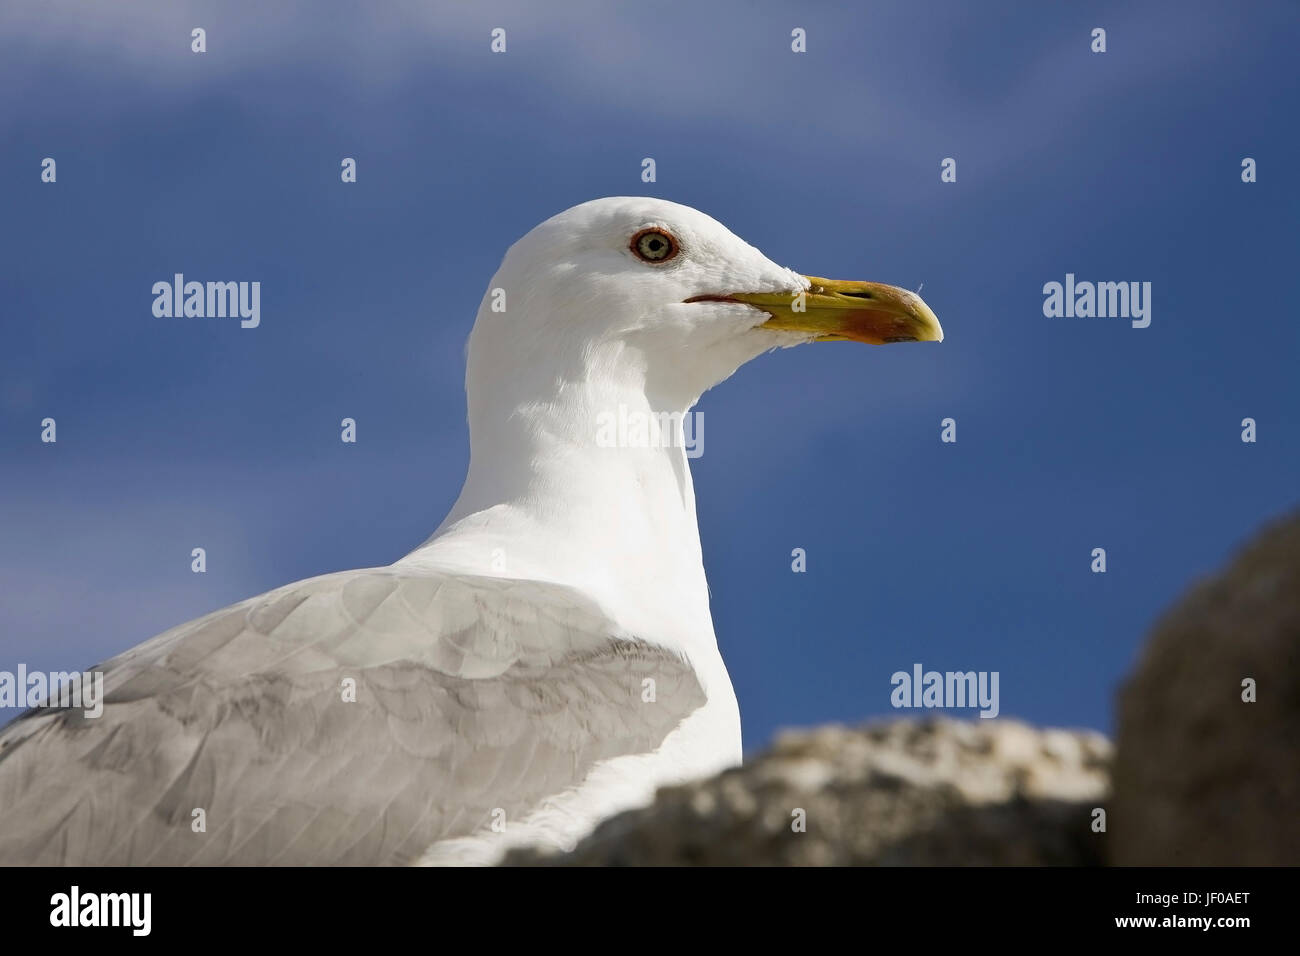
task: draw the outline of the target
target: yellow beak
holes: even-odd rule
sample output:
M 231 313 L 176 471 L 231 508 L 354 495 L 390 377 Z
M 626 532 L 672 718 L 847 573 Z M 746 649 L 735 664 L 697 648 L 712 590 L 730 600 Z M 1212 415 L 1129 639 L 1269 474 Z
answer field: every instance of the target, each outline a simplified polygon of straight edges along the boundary
M 766 311 L 771 317 L 761 328 L 812 333 L 821 341 L 857 341 L 876 345 L 913 341 L 943 341 L 943 331 L 935 314 L 918 295 L 900 288 L 872 282 L 827 279 L 809 276 L 810 288 L 803 293 L 734 293 L 716 298 L 749 304 Z

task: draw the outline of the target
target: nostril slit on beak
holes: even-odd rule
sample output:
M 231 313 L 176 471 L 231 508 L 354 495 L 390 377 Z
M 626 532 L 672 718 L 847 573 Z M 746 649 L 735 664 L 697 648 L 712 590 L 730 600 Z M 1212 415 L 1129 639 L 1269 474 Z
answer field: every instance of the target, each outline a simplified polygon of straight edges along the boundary
M 863 292 L 842 292 L 841 294 L 848 297 L 867 299 L 872 299 L 873 295 L 869 292 Z

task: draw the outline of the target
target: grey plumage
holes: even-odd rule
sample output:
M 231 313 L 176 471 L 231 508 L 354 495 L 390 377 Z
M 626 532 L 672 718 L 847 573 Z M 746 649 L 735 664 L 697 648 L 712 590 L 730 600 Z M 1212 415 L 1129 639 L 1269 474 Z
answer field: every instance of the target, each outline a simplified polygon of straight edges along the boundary
M 588 599 L 568 588 L 543 583 L 384 568 L 333 574 L 288 585 L 165 632 L 104 664 L 105 704 L 102 716 L 89 720 L 79 709 L 31 710 L 0 732 L 0 864 L 396 864 L 414 862 L 433 843 L 486 828 L 496 807 L 516 822 L 543 798 L 579 783 L 598 760 L 653 750 L 682 719 L 705 702 L 694 670 L 679 655 L 624 634 Z M 191 831 L 192 811 L 205 810 L 207 833 Z M 356 679 L 356 702 L 343 702 L 343 679 Z M 643 679 L 655 679 L 655 701 L 642 702 Z

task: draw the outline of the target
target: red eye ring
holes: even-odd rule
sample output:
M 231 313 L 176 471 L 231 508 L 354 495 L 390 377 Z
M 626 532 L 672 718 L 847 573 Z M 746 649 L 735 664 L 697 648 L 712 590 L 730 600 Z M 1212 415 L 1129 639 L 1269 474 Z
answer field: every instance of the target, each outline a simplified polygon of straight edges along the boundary
M 634 255 L 642 261 L 654 266 L 671 260 L 679 253 L 680 247 L 675 237 L 662 228 L 650 227 L 639 231 L 632 236 L 629 246 Z

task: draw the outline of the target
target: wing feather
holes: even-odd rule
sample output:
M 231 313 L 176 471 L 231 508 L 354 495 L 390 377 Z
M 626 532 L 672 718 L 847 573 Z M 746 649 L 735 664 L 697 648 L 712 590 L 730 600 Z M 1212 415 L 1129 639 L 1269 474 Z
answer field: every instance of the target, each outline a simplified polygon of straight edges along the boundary
M 165 632 L 104 664 L 105 710 L 95 719 L 76 709 L 35 709 L 0 731 L 0 864 L 18 864 L 375 864 L 412 862 L 438 840 L 463 837 L 487 826 L 496 807 L 517 820 L 548 796 L 579 783 L 599 760 L 651 750 L 705 699 L 695 672 L 679 655 L 621 632 L 593 602 L 559 585 L 381 568 L 329 575 L 286 586 Z M 642 680 L 656 679 L 656 702 L 642 703 Z M 344 701 L 343 679 L 356 681 L 356 701 Z M 191 829 L 198 808 L 206 814 L 205 832 Z

